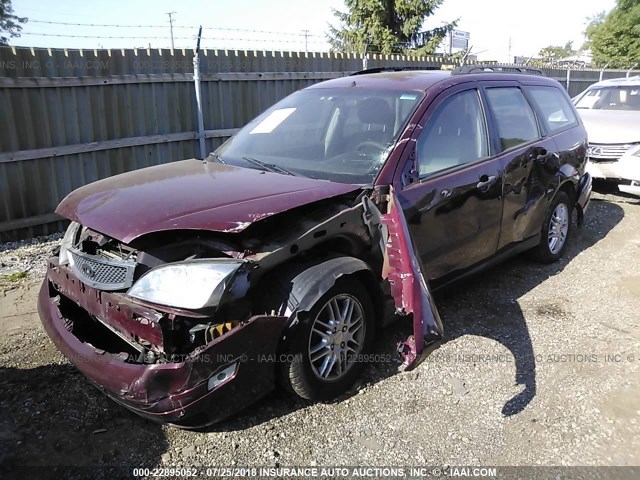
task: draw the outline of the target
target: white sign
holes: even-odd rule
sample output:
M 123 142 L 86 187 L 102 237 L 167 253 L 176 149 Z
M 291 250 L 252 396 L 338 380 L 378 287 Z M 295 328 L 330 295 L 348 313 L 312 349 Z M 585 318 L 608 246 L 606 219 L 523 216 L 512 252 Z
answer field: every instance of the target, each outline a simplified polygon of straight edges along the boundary
M 467 49 L 469 44 L 470 34 L 469 32 L 459 31 L 454 29 L 451 33 L 451 47 L 458 49 Z
M 468 40 L 470 37 L 470 33 L 468 32 L 453 30 L 452 33 L 452 37 L 455 38 L 464 39 Z

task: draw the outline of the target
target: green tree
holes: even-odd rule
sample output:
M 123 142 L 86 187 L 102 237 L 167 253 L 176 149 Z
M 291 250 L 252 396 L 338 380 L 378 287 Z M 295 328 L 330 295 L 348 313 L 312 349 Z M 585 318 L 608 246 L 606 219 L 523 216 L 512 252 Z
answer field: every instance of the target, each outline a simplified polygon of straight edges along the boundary
M 11 0 L 0 0 L 0 45 L 7 45 L 9 38 L 21 36 L 19 33 L 22 29 L 20 23 L 24 23 L 28 21 L 28 18 L 15 16 L 13 10 L 11 3 Z M 8 37 L 4 35 L 8 33 Z
M 599 27 L 604 23 L 606 16 L 606 11 L 601 11 L 594 15 L 586 18 L 587 24 L 585 31 L 583 33 L 586 39 L 585 43 L 581 47 L 582 50 L 586 50 L 591 48 L 591 39 Z
M 587 35 L 591 48 L 595 64 L 601 66 L 608 63 L 612 67 L 630 67 L 640 62 L 640 0 L 617 0 L 617 4 L 601 23 L 596 22 L 587 27 Z
M 339 27 L 330 26 L 328 37 L 333 49 L 337 51 L 395 53 L 408 52 L 418 55 L 432 54 L 445 37 L 457 25 L 457 20 L 430 30 L 423 30 L 423 24 L 428 17 L 434 14 L 435 10 L 441 6 L 444 0 L 344 0 L 348 12 L 333 10 L 340 23 Z
M 576 53 L 573 48 L 573 41 L 569 41 L 563 46 L 549 46 L 541 49 L 538 55 L 545 62 L 550 63 L 572 55 Z

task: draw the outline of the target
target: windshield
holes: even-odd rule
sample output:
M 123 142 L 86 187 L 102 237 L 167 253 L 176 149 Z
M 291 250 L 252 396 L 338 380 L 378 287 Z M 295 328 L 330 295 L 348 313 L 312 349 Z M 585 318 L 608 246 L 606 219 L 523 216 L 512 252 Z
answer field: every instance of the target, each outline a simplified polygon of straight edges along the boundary
M 355 88 L 325 89 L 316 88 L 297 92 L 289 96 L 253 120 L 213 153 L 220 161 L 227 164 L 273 171 L 344 183 L 371 184 L 423 95 L 423 92 L 413 91 L 403 92 L 384 90 L 379 91 Z
M 617 110 L 640 111 L 640 86 L 610 86 L 606 87 L 596 88 L 587 91 L 577 102 L 576 108 L 581 109 L 608 110 Z

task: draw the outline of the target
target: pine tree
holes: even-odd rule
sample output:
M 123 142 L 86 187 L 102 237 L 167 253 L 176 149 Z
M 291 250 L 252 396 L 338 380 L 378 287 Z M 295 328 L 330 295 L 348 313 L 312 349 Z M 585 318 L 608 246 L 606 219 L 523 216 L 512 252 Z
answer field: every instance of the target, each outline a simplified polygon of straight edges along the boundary
M 11 0 L 0 0 L 0 45 L 7 45 L 9 38 L 21 36 L 19 33 L 22 29 L 19 23 L 24 23 L 29 19 L 14 15 L 13 9 L 11 4 Z M 8 33 L 8 37 L 4 35 Z
M 339 27 L 330 26 L 329 40 L 334 50 L 339 51 L 365 53 L 363 52 L 398 53 L 402 52 L 423 55 L 432 54 L 445 37 L 457 25 L 457 20 L 430 30 L 422 30 L 425 21 L 445 0 L 344 0 L 349 12 L 333 11 L 340 23 Z

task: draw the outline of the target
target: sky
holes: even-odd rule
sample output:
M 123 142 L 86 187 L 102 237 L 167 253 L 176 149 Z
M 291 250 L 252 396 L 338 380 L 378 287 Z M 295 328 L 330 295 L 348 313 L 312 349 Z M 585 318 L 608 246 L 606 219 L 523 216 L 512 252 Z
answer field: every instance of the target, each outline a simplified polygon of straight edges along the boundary
M 202 48 L 310 51 L 326 51 L 329 47 L 325 36 L 329 24 L 337 24 L 331 9 L 345 9 L 343 0 L 113 0 L 13 0 L 14 14 L 28 17 L 31 21 L 23 26 L 22 36 L 11 40 L 10 45 L 58 48 L 128 48 L 139 47 L 166 48 L 171 46 L 168 12 L 173 12 L 175 48 L 194 48 L 198 25 L 203 25 Z M 587 18 L 601 11 L 609 11 L 615 4 L 615 0 L 482 0 L 445 0 L 434 16 L 427 20 L 425 27 L 431 28 L 459 18 L 458 30 L 470 32 L 472 51 L 482 60 L 512 61 L 514 56 L 534 56 L 541 48 L 551 45 L 563 45 L 570 39 L 578 49 L 583 42 Z M 72 24 L 93 24 L 97 26 L 81 26 Z

